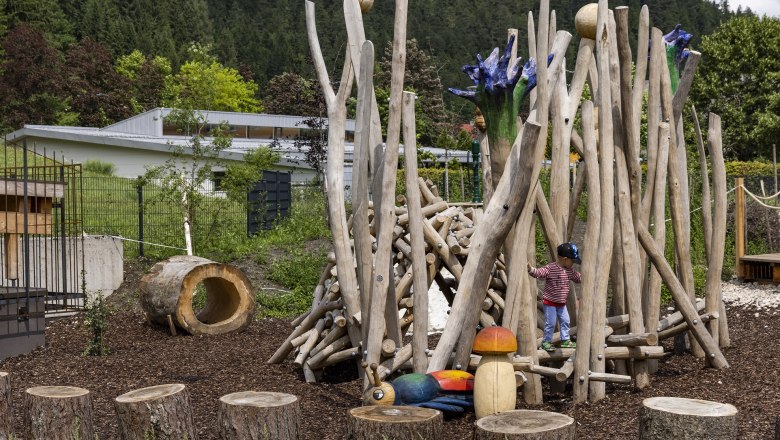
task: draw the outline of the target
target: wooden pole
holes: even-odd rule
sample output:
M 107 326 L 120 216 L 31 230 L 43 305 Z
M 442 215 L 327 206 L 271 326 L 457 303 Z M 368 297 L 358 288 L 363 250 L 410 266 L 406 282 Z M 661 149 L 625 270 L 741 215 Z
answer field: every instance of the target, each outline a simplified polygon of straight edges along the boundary
M 777 157 L 776 144 L 773 144 L 773 160 L 774 182 L 774 186 L 775 194 L 779 193 L 778 192 L 778 180 L 777 161 Z M 780 196 L 776 196 L 775 199 L 775 203 L 777 206 L 779 199 L 780 201 Z
M 578 340 L 581 341 L 577 349 L 579 353 L 574 362 L 574 369 L 575 379 L 573 385 L 573 391 L 574 401 L 580 403 L 587 400 L 588 390 L 588 376 L 592 329 L 594 310 L 594 300 L 597 296 L 596 287 L 597 283 L 598 243 L 600 235 L 601 195 L 600 182 L 598 172 L 599 168 L 594 127 L 593 102 L 585 101 L 582 105 L 582 115 L 584 158 L 587 169 L 586 173 L 588 182 L 588 219 L 583 248 L 582 286 L 581 290 L 582 300 L 579 312 L 580 318 L 578 322 Z
M 694 105 L 691 110 L 695 129 L 700 171 L 702 178 L 702 192 L 701 196 L 702 200 L 702 220 L 704 237 L 705 255 L 708 261 L 711 253 L 713 228 L 711 197 L 710 192 L 710 182 L 707 161 L 706 152 L 698 116 Z
M 613 245 L 613 235 L 615 208 L 614 199 L 614 177 L 613 169 L 614 151 L 612 115 L 609 109 L 612 101 L 610 88 L 611 78 L 609 66 L 609 36 L 615 37 L 608 32 L 609 18 L 607 0 L 599 0 L 598 7 L 596 50 L 598 65 L 598 129 L 600 157 L 599 162 L 600 167 L 601 207 L 601 237 L 599 242 L 597 295 L 594 299 L 594 306 L 592 320 L 593 331 L 591 337 L 590 370 L 597 373 L 603 373 L 605 368 L 603 352 L 604 336 L 603 331 L 605 320 L 606 299 L 609 271 L 611 264 Z M 601 400 L 605 395 L 605 387 L 603 382 L 589 382 L 591 402 Z
M 712 230 L 710 254 L 708 260 L 708 271 L 705 289 L 706 295 L 706 312 L 715 315 L 720 312 L 722 300 L 721 283 L 721 275 L 725 250 L 726 223 L 728 206 L 727 201 L 726 174 L 722 148 L 721 121 L 717 114 L 709 112 L 708 144 L 712 160 L 713 192 L 715 196 L 715 204 L 712 214 Z M 715 318 L 708 322 L 707 326 L 714 340 L 720 342 L 720 319 Z
M 371 133 L 371 122 L 372 100 L 376 101 L 373 91 L 373 76 L 374 50 L 372 42 L 365 40 L 359 54 L 360 60 L 359 69 L 355 142 L 353 161 L 353 187 L 351 192 L 353 213 L 353 236 L 355 244 L 355 256 L 357 264 L 357 279 L 361 302 L 361 316 L 368 316 L 370 301 L 370 281 L 372 273 L 372 241 L 368 216 L 369 168 L 369 156 Z M 367 326 L 362 326 L 362 340 L 367 338 Z
M 343 175 L 346 111 L 345 102 L 351 90 L 353 77 L 351 56 L 346 56 L 338 93 L 333 91 L 317 35 L 315 15 L 315 4 L 308 0 L 305 3 L 307 34 L 313 62 L 327 105 L 329 122 L 327 173 L 326 177 L 330 225 L 337 262 L 336 266 L 342 298 L 349 316 L 352 317 L 360 313 L 361 307 L 353 256 L 349 238 L 345 208 L 344 182 Z M 360 327 L 351 322 L 347 325 L 350 342 L 356 347 L 363 341 Z
M 405 151 L 405 174 L 407 194 L 407 204 L 409 212 L 409 228 L 412 254 L 413 292 L 414 308 L 417 312 L 415 318 L 415 330 L 413 338 L 413 363 L 415 372 L 424 373 L 427 368 L 428 357 L 426 353 L 428 346 L 427 332 L 428 328 L 428 287 L 425 254 L 425 243 L 422 223 L 424 219 L 421 210 L 421 197 L 417 180 L 418 176 L 417 167 L 415 120 L 414 107 L 416 95 L 409 92 L 403 92 L 403 127 Z
M 744 279 L 745 275 L 744 266 L 741 258 L 745 256 L 745 203 L 744 178 L 735 178 L 735 205 L 736 209 L 735 216 L 735 242 L 736 250 L 735 254 L 736 274 L 739 279 Z
M 651 199 L 653 203 L 653 228 L 655 244 L 660 249 L 664 248 L 666 236 L 666 215 L 665 206 L 666 182 L 668 154 L 670 139 L 669 127 L 668 123 L 664 122 L 657 125 L 659 142 L 658 156 L 655 171 L 656 177 Z M 657 328 L 660 310 L 661 292 L 661 276 L 653 265 L 650 269 L 650 276 L 646 293 L 646 304 L 645 327 L 651 331 Z

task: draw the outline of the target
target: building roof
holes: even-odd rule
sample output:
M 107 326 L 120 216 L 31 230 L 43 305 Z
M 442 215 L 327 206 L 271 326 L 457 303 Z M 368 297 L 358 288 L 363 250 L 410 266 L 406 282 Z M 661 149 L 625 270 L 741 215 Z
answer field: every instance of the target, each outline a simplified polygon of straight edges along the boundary
M 42 138 L 151 151 L 170 152 L 172 145 L 187 147 L 191 140 L 190 136 L 162 135 L 162 119 L 173 110 L 166 108 L 156 108 L 103 128 L 41 125 L 28 125 L 7 135 L 6 139 L 13 142 L 21 142 L 28 138 Z M 272 140 L 258 139 L 232 138 L 232 147 L 220 153 L 220 157 L 229 160 L 242 160 L 245 154 L 261 146 L 271 146 L 281 157 L 278 166 L 311 169 L 304 159 L 304 152 L 300 151 L 292 140 L 279 139 L 271 145 Z M 209 123 L 227 122 L 232 125 L 246 125 L 266 127 L 300 128 L 308 117 L 212 111 L 200 111 Z M 440 161 L 455 159 L 463 163 L 471 161 L 469 151 L 450 150 L 428 147 L 423 147 Z M 345 162 L 352 162 L 354 147 L 353 143 L 345 143 Z M 354 131 L 355 124 L 354 120 L 347 120 L 346 131 Z M 403 154 L 403 145 L 400 145 L 399 154 Z M 208 143 L 210 139 L 205 137 L 204 142 Z

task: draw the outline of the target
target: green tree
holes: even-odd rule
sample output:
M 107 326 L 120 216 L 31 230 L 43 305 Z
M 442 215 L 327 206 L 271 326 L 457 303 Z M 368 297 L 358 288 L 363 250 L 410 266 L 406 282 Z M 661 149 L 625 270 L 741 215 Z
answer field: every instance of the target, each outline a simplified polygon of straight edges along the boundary
M 64 91 L 64 83 L 62 75 L 53 75 L 52 72 L 62 72 L 62 61 L 58 53 L 49 43 L 42 32 L 23 23 L 10 30 L 1 43 L 4 54 L 0 71 L 0 109 L 2 130 L 6 131 L 21 128 L 23 124 L 54 124 L 58 122 L 58 115 L 67 111 L 67 101 Z
M 253 185 L 262 178 L 263 171 L 270 169 L 280 160 L 280 154 L 267 147 L 259 147 L 247 153 L 246 153 L 242 162 L 236 162 L 234 161 L 227 163 L 226 172 L 221 184 L 230 199 L 244 203 L 246 200 L 246 195 Z
M 321 88 L 317 82 L 306 79 L 296 73 L 286 72 L 272 78 L 265 87 L 263 101 L 266 112 L 272 114 L 306 116 L 316 116 L 324 114 L 326 110 Z
M 161 56 L 146 56 L 137 49 L 132 52 L 118 59 L 115 66 L 117 72 L 127 78 L 131 82 L 132 104 L 135 113 L 146 111 L 161 106 L 164 97 L 173 94 L 168 91 L 174 88 L 171 64 L 169 60 Z
M 115 2 L 102 0 L 87 0 L 84 6 L 83 17 L 81 21 L 80 31 L 83 36 L 87 36 L 105 45 L 114 56 L 125 53 L 134 48 L 135 36 L 132 26 L 127 17 L 122 16 L 120 9 Z
M 190 50 L 190 60 L 183 65 L 175 78 L 175 85 L 171 91 L 174 95 L 168 97 L 167 105 L 178 108 L 246 112 L 259 112 L 262 108 L 259 100 L 255 98 L 258 86 L 252 81 L 245 81 L 236 69 L 223 66 L 210 55 L 208 46 L 193 45 Z
M 44 32 L 50 43 L 57 49 L 63 49 L 75 41 L 73 30 L 75 26 L 64 13 L 57 0 L 15 0 L 6 2 L 6 13 L 9 27 L 13 27 L 23 23 Z
M 691 93 L 698 109 L 715 112 L 723 118 L 723 137 L 724 149 L 728 157 L 744 160 L 771 155 L 771 144 L 778 142 L 778 106 L 780 96 L 780 20 L 768 17 L 743 16 L 735 17 L 724 23 L 711 35 L 704 37 L 701 45 L 702 61 Z

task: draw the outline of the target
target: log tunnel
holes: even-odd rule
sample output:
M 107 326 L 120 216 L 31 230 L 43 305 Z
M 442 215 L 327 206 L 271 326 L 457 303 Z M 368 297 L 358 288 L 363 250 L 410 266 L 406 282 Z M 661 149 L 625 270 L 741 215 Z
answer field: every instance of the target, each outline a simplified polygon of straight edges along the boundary
M 190 256 L 176 256 L 162 262 L 157 263 L 141 281 L 141 303 L 149 321 L 155 324 L 167 326 L 169 314 L 175 325 L 191 334 L 220 334 L 241 331 L 251 323 L 256 308 L 251 284 L 245 275 L 235 267 L 214 262 L 205 258 Z M 200 284 L 205 288 L 206 299 L 204 307 L 198 311 L 193 307 L 193 299 Z

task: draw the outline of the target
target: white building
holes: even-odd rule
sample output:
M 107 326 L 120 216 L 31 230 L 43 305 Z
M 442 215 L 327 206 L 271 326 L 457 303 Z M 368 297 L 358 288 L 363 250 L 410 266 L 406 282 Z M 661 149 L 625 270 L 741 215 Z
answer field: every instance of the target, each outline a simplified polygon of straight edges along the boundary
M 164 164 L 170 157 L 173 147 L 185 147 L 185 154 L 191 137 L 182 135 L 179 128 L 167 123 L 165 118 L 173 110 L 168 108 L 157 108 L 102 128 L 37 125 L 28 125 L 7 135 L 6 140 L 19 144 L 24 143 L 30 148 L 55 152 L 66 161 L 82 163 L 92 159 L 115 164 L 115 176 L 133 178 L 144 175 L 147 168 Z M 242 160 L 245 153 L 261 146 L 272 146 L 282 156 L 275 169 L 291 171 L 293 183 L 305 183 L 315 178 L 315 171 L 304 161 L 304 154 L 293 144 L 296 138 L 311 129 L 305 123 L 306 117 L 217 111 L 197 111 L 207 122 L 206 132 L 212 127 L 227 122 L 233 135 L 232 147 L 222 152 L 222 157 L 228 160 Z M 351 168 L 355 124 L 355 120 L 346 120 L 344 185 L 351 185 Z M 455 158 L 464 163 L 468 161 L 469 152 L 427 148 L 441 162 Z

